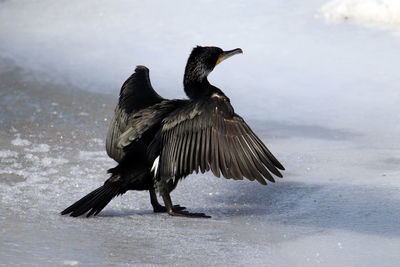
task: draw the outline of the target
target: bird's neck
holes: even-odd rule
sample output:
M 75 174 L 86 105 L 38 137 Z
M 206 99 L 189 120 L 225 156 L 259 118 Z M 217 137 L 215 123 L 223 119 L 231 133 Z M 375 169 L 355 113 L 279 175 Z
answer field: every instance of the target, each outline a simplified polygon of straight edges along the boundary
M 212 94 L 215 87 L 210 84 L 207 78 L 208 74 L 213 70 L 208 68 L 204 65 L 197 62 L 197 61 L 189 59 L 185 69 L 184 80 L 183 80 L 185 92 L 190 99 L 195 99 L 204 97 Z
M 184 83 L 184 89 L 187 96 L 191 99 L 197 99 L 203 97 L 209 96 L 210 95 L 215 91 L 215 87 L 210 84 L 206 77 L 201 80 L 186 79 L 186 77 L 185 76 Z

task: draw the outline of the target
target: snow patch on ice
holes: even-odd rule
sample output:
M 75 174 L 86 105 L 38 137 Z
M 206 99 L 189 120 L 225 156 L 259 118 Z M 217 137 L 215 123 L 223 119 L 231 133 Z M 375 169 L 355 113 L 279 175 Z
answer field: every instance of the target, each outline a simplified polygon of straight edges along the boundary
M 35 161 L 35 162 L 39 160 L 39 157 L 30 153 L 28 153 L 24 155 L 25 159 L 29 160 L 30 161 Z
M 15 146 L 27 146 L 31 145 L 31 142 L 30 141 L 25 139 L 21 139 L 19 134 L 17 134 L 17 137 L 10 142 Z
M 40 153 L 49 152 L 50 150 L 50 146 L 46 144 L 34 144 L 32 148 L 24 148 L 24 151 L 29 152 L 36 152 Z
M 61 165 L 70 162 L 66 159 L 62 158 L 53 158 L 45 157 L 41 159 L 41 162 L 42 166 L 46 167 L 51 166 L 57 165 Z
M 45 167 L 54 166 L 65 164 L 69 162 L 70 161 L 66 159 L 61 157 L 46 157 L 40 158 L 39 156 L 29 153 L 28 153 L 24 155 L 25 159 L 31 162 L 37 163 L 35 162 L 40 162 L 41 166 L 41 167 Z
M 9 150 L 0 150 L 0 158 L 12 158 L 10 157 L 14 158 L 18 157 L 18 152 Z
M 400 30 L 400 1 L 396 0 L 333 0 L 322 6 L 318 14 L 323 17 L 326 21 L 335 23 L 344 21 L 350 19 L 355 19 L 357 22 L 368 25 L 372 24 L 395 27 Z
M 75 266 L 79 265 L 79 261 L 70 260 L 66 260 L 62 263 L 65 265 L 71 266 Z

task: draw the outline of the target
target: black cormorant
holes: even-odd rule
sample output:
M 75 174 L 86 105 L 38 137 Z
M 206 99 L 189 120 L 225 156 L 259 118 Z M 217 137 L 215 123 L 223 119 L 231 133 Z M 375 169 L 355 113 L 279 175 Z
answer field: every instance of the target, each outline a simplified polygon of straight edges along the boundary
M 121 88 L 119 101 L 110 125 L 106 142 L 107 154 L 119 164 L 108 171 L 112 175 L 102 186 L 87 195 L 63 211 L 62 214 L 69 214 L 75 217 L 87 213 L 87 217 L 98 214 L 114 197 L 123 194 L 129 190 L 149 190 L 151 203 L 155 212 L 167 212 L 171 215 L 190 217 L 209 217 L 202 213 L 188 213 L 183 206 L 173 206 L 169 193 L 177 186 L 179 180 L 194 172 L 205 172 L 211 170 L 215 176 L 238 180 L 245 178 L 266 185 L 266 180 L 275 182 L 270 172 L 279 177 L 283 177 L 278 169 L 284 170 L 284 168 L 240 116 L 235 113 L 228 97 L 218 88 L 209 83 L 207 76 L 220 62 L 243 51 L 239 48 L 227 52 L 217 47 L 205 47 L 197 46 L 192 51 L 187 62 L 184 77 L 184 88 L 189 100 L 167 100 L 158 95 L 151 86 L 148 68 L 139 65 Z M 164 200 L 165 207 L 157 203 L 156 190 Z

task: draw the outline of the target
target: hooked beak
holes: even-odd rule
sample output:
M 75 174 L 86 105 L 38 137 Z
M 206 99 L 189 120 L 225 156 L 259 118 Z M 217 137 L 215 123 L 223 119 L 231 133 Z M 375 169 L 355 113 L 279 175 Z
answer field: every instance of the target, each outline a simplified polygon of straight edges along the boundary
M 217 65 L 224 60 L 228 58 L 233 56 L 234 55 L 243 53 L 242 49 L 241 48 L 237 48 L 237 49 L 230 50 L 228 51 L 224 51 L 219 57 L 216 64 Z

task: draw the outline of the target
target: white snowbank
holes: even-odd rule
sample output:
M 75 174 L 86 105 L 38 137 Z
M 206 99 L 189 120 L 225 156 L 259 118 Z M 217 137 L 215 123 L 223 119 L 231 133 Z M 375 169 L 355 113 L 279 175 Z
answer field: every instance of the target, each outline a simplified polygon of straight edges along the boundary
M 333 0 L 323 6 L 319 11 L 320 15 L 326 20 L 330 22 L 339 22 L 350 19 L 353 19 L 360 23 L 368 25 L 372 24 L 393 27 L 400 29 L 400 1 L 396 0 Z

